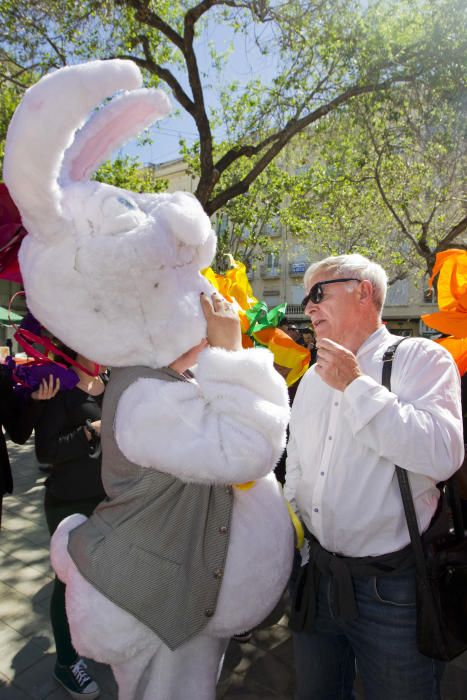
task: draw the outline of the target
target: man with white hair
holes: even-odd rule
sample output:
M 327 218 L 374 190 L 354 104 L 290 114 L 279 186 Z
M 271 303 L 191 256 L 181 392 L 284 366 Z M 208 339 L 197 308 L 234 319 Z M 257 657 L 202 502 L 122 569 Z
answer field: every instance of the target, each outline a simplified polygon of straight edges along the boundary
M 293 405 L 288 450 L 285 494 L 303 521 L 309 546 L 309 563 L 300 569 L 291 619 L 294 636 L 297 687 L 296 700 L 346 700 L 351 698 L 356 663 L 367 700 L 434 700 L 438 698 L 442 665 L 418 653 L 416 642 L 415 570 L 407 526 L 395 471 L 396 464 L 408 470 L 420 529 L 426 531 L 436 511 L 439 495 L 436 483 L 451 477 L 464 459 L 459 375 L 451 357 L 441 346 L 420 337 L 402 342 L 394 358 L 390 391 L 381 385 L 384 351 L 400 339 L 390 334 L 380 319 L 388 282 L 383 268 L 358 254 L 330 257 L 312 265 L 306 272 L 304 308 L 313 325 L 317 343 L 317 361 L 302 379 Z

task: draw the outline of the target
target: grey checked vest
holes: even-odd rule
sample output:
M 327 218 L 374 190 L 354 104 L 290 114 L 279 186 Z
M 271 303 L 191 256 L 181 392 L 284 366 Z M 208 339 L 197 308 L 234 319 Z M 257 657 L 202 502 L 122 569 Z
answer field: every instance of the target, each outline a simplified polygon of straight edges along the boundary
M 203 629 L 215 611 L 227 552 L 233 499 L 232 486 L 212 486 L 184 482 L 168 474 L 131 463 L 118 448 L 114 434 L 114 422 L 118 400 L 126 388 L 139 378 L 155 378 L 168 381 L 184 381 L 183 377 L 168 368 L 156 370 L 146 367 L 114 368 L 104 396 L 101 437 L 103 454 L 102 477 L 108 498 L 100 504 L 88 520 L 70 533 L 68 551 L 82 575 L 107 597 L 149 627 L 173 650 Z

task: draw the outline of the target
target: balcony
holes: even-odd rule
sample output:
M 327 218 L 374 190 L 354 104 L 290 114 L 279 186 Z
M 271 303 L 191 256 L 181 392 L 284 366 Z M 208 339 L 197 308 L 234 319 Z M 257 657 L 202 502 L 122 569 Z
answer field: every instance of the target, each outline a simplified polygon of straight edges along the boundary
M 281 272 L 282 266 L 278 264 L 272 267 L 265 265 L 261 266 L 260 271 L 261 277 L 264 279 L 277 279 L 281 277 Z
M 289 276 L 294 277 L 302 277 L 306 271 L 309 265 L 307 262 L 302 261 L 298 262 L 293 262 L 289 264 Z
M 287 304 L 286 315 L 288 317 L 300 317 L 305 318 L 303 308 L 301 304 Z

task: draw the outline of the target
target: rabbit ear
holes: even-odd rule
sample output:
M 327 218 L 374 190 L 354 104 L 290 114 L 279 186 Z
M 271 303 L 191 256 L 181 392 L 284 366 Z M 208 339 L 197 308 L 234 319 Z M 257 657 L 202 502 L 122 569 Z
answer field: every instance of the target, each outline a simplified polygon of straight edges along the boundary
M 4 179 L 11 195 L 20 210 L 23 222 L 28 231 L 45 236 L 60 232 L 63 228 L 60 187 L 58 181 L 64 152 L 72 143 L 75 131 L 82 126 L 93 108 L 119 89 L 133 90 L 141 86 L 141 74 L 134 62 L 116 59 L 107 61 L 96 61 L 64 68 L 46 76 L 26 92 L 10 123 L 5 146 Z
M 156 120 L 169 114 L 171 107 L 168 98 L 163 91 L 142 89 L 124 94 L 116 98 L 96 112 L 77 134 L 73 143 L 65 154 L 62 168 L 61 179 L 62 186 L 68 183 L 88 179 L 101 163 L 107 159 L 118 147 L 150 125 Z

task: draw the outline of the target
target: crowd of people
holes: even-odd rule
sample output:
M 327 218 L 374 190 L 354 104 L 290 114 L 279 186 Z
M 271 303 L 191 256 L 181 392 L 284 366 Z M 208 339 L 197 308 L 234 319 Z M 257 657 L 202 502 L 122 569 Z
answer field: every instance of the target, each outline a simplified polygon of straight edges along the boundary
M 312 327 L 308 325 L 299 327 L 288 319 L 284 317 L 279 324 L 279 328 L 298 344 L 312 351 L 315 347 L 315 336 Z
M 327 258 L 310 266 L 305 275 L 303 308 L 312 325 L 301 329 L 285 320 L 280 329 L 312 352 L 310 368 L 292 392 L 293 403 L 286 454 L 275 473 L 284 486 L 284 493 L 305 531 L 305 542 L 296 556 L 289 589 L 296 675 L 296 700 L 351 700 L 356 668 L 368 700 L 437 700 L 444 664 L 422 655 L 417 648 L 416 634 L 417 616 L 414 561 L 394 466 L 399 465 L 408 471 L 421 533 L 427 531 L 435 520 L 440 493 L 437 484 L 451 478 L 464 460 L 463 422 L 459 373 L 448 352 L 430 340 L 416 337 L 401 344 L 395 355 L 390 391 L 382 385 L 383 354 L 399 340 L 381 322 L 388 278 L 381 266 L 357 254 Z M 73 390 L 60 390 L 59 384 L 47 379 L 27 398 L 19 398 L 6 371 L 0 368 L 0 419 L 11 440 L 23 444 L 34 430 L 38 461 L 52 466 L 45 484 L 44 511 L 51 536 L 62 519 L 74 513 L 89 515 L 106 496 L 101 477 L 100 429 L 102 404 L 107 378 L 103 368 L 93 373 L 94 363 L 79 355 L 78 364 L 90 371 L 76 370 L 79 381 Z M 57 650 L 55 677 L 73 697 L 96 698 L 100 691 L 71 642 L 65 604 L 65 585 L 56 578 L 51 603 L 51 622 Z M 1 494 L 12 492 L 12 479 L 4 436 L 0 431 Z

